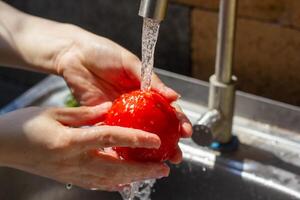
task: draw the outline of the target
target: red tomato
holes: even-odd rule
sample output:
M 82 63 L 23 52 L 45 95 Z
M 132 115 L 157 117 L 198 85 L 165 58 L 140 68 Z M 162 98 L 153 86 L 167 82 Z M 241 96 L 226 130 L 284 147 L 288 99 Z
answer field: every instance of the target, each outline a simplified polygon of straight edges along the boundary
M 126 160 L 162 162 L 169 159 L 175 152 L 180 136 L 180 123 L 176 115 L 175 110 L 170 104 L 167 99 L 158 93 L 153 91 L 142 91 L 139 90 L 124 94 L 114 101 L 112 107 L 108 113 L 105 120 L 105 124 L 109 125 L 126 127 L 144 130 L 155 134 L 159 136 L 161 140 L 161 145 L 159 149 L 134 148 L 122 147 L 116 147 L 114 148 L 117 153 Z

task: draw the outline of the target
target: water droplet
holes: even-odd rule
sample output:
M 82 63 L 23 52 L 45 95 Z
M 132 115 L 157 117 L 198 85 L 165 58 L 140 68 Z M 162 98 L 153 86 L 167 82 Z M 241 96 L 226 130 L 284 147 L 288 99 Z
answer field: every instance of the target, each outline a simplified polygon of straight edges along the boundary
M 151 189 L 156 181 L 155 179 L 150 179 L 140 182 L 134 182 L 130 184 L 126 187 L 125 186 L 121 192 L 120 190 L 121 197 L 122 195 L 123 200 L 150 200 L 151 193 Z
M 280 152 L 281 153 L 279 153 L 281 157 L 282 155 L 282 157 L 286 155 L 286 152 Z
M 203 166 L 202 169 L 203 173 L 204 172 L 207 170 L 206 167 Z
M 67 183 L 66 185 L 66 189 L 69 190 L 71 190 L 73 186 L 71 183 Z

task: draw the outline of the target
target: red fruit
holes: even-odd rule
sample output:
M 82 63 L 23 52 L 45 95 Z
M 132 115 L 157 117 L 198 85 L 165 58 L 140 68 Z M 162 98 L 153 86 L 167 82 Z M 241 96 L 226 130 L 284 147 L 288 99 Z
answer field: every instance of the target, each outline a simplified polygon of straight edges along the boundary
M 118 155 L 127 160 L 144 161 L 150 161 L 161 162 L 169 159 L 175 152 L 180 136 L 180 123 L 176 115 L 175 110 L 170 104 L 167 99 L 158 93 L 153 91 L 142 91 L 139 90 L 124 94 L 114 101 L 112 107 L 108 113 L 105 120 L 105 124 L 109 125 L 126 127 L 144 130 L 155 134 L 159 136 L 161 140 L 161 145 L 159 149 L 134 148 L 124 147 L 116 147 L 114 148 Z

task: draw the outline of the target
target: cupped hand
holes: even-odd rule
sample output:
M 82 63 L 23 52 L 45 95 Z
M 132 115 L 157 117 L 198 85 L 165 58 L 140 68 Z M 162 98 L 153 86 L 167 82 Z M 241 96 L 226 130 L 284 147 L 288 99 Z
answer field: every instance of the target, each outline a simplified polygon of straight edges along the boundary
M 133 54 L 124 48 L 108 39 L 87 32 L 79 28 L 75 27 L 74 34 L 74 41 L 57 56 L 56 63 L 56 67 L 57 73 L 61 75 L 66 81 L 72 92 L 81 105 L 96 105 L 108 101 L 112 101 L 124 93 L 141 88 L 140 87 L 141 74 L 141 61 Z M 172 102 L 178 99 L 179 95 L 175 91 L 168 87 L 153 73 L 151 85 L 151 89 L 156 90 Z M 182 137 L 190 137 L 192 133 L 191 123 L 181 110 L 181 109 L 177 107 L 178 117 L 181 121 L 182 129 Z M 182 158 L 181 152 L 178 146 L 178 150 L 171 160 L 174 163 L 179 163 Z
M 124 93 L 141 88 L 140 87 L 141 62 L 136 56 L 124 48 L 106 38 L 95 35 L 78 28 L 74 32 L 75 40 L 59 54 L 56 59 L 56 71 L 64 78 L 81 105 L 95 105 L 107 101 L 112 101 Z M 156 90 L 172 101 L 176 100 L 179 97 L 177 93 L 163 84 L 158 77 L 154 74 L 152 78 L 152 89 Z
M 0 165 L 5 166 L 12 167 L 53 179 L 63 183 L 70 183 L 87 189 L 118 190 L 122 184 L 153 178 L 168 176 L 169 169 L 165 164 L 159 163 L 139 163 L 126 161 L 119 158 L 113 151 L 109 151 L 109 147 L 116 146 L 122 146 L 152 148 L 157 148 L 161 145 L 159 137 L 153 134 L 139 130 L 119 127 L 100 126 L 80 128 L 75 127 L 86 126 L 102 120 L 105 114 L 110 107 L 112 103 L 104 103 L 94 107 L 64 108 L 51 108 L 45 109 L 32 107 L 13 112 L 3 116 L 0 119 L 0 124 L 1 130 L 6 130 L 0 134 Z

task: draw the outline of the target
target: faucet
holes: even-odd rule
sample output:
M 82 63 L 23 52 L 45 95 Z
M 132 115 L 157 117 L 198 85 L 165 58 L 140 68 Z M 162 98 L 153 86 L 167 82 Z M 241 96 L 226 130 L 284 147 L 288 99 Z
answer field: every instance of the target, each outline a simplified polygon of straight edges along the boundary
M 209 79 L 210 84 L 209 88 L 208 109 L 210 109 L 199 118 L 194 126 L 194 130 L 198 131 L 202 129 L 208 130 L 211 134 L 214 142 L 210 144 L 212 148 L 218 150 L 226 150 L 226 148 L 233 150 L 237 148 L 238 144 L 237 138 L 232 136 L 232 128 L 234 108 L 235 98 L 235 86 L 237 79 L 236 77 L 232 75 L 232 71 L 235 36 L 236 18 L 237 0 L 220 0 L 220 2 L 217 48 L 215 69 L 215 73 Z M 168 0 L 141 0 L 139 15 L 143 17 L 151 18 L 156 20 L 161 21 L 165 18 L 168 4 Z
M 219 150 L 236 149 L 238 143 L 237 138 L 232 136 L 232 129 L 235 98 L 235 85 L 237 81 L 236 77 L 232 75 L 232 71 L 234 51 L 236 21 L 237 0 L 220 0 L 219 21 L 218 28 L 217 51 L 216 55 L 215 74 L 211 76 L 209 80 L 210 82 L 209 91 L 208 106 L 209 110 L 199 118 L 194 128 L 198 129 L 202 127 L 209 128 L 214 140 L 210 147 Z
M 150 18 L 155 20 L 160 21 L 164 20 L 167 12 L 168 4 L 168 0 L 141 0 L 139 11 L 139 15 L 142 17 Z

